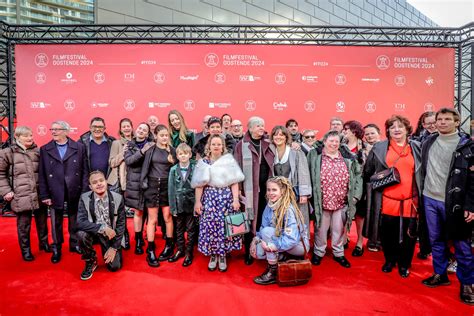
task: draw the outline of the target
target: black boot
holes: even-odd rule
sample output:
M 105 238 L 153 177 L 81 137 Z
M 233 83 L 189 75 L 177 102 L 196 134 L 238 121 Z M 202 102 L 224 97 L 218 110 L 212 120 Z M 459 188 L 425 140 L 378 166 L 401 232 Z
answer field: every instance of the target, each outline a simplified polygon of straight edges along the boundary
M 123 249 L 128 250 L 130 249 L 130 238 L 129 233 L 127 228 L 125 228 L 124 235 L 124 245 Z
M 184 251 L 180 250 L 177 250 L 177 251 L 173 256 L 168 259 L 168 262 L 175 262 L 179 260 L 181 258 L 185 256 L 185 255 Z
M 41 242 L 39 246 L 39 250 L 41 251 L 42 250 L 47 253 L 51 253 L 52 251 L 51 246 L 47 243 L 49 242 Z
M 186 267 L 192 264 L 193 260 L 193 251 L 191 250 L 187 250 L 185 256 L 185 257 L 182 264 L 183 267 Z
M 148 241 L 147 254 L 146 260 L 149 266 L 154 267 L 159 267 L 159 262 L 156 257 L 155 252 L 155 247 L 156 249 L 155 242 L 153 241 Z
M 259 276 L 254 278 L 254 282 L 257 284 L 262 285 L 267 285 L 276 283 L 277 279 L 277 264 L 268 264 L 266 269 L 263 273 L 263 274 Z
M 173 254 L 174 248 L 174 242 L 172 237 L 166 237 L 166 243 L 165 247 L 161 253 L 160 254 L 158 260 L 161 261 L 165 261 L 169 259 Z
M 144 244 L 143 233 L 141 232 L 135 232 L 135 242 L 136 240 L 135 254 L 140 255 L 141 255 L 145 252 L 143 250 Z
M 61 249 L 57 247 L 53 246 L 52 249 L 52 253 L 51 262 L 55 264 L 55 263 L 59 263 L 61 259 Z
M 243 239 L 244 243 L 245 253 L 244 258 L 244 262 L 246 265 L 250 265 L 254 262 L 254 258 L 251 256 L 250 251 L 250 246 L 253 239 L 253 235 L 252 233 L 248 233 L 246 234 L 245 234 Z
M 24 261 L 33 261 L 35 259 L 32 253 L 30 248 L 29 247 L 21 249 L 22 255 Z

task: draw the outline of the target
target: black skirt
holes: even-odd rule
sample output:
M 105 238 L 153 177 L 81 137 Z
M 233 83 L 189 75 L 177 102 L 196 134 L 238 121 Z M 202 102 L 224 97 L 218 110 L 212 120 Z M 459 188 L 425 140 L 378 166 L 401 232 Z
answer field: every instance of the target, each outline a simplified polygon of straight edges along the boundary
M 154 178 L 148 177 L 148 188 L 144 192 L 145 206 L 149 208 L 154 207 L 169 206 L 168 193 L 168 178 Z

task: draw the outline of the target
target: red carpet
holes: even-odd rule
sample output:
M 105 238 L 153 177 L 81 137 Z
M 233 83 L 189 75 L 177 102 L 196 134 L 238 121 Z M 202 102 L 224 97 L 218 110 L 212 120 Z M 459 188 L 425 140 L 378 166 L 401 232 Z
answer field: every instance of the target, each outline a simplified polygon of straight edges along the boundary
M 400 315 L 474 315 L 474 308 L 459 302 L 459 283 L 454 275 L 450 275 L 452 286 L 429 289 L 421 284 L 421 280 L 432 273 L 431 262 L 414 259 L 409 279 L 401 279 L 396 270 L 387 275 L 380 271 L 383 260 L 383 254 L 366 252 L 362 258 L 354 258 L 350 256 L 353 246 L 353 241 L 347 254 L 353 268 L 343 269 L 330 256 L 326 256 L 319 267 L 313 267 L 313 278 L 308 285 L 291 288 L 280 288 L 276 285 L 256 286 L 251 279 L 263 271 L 265 262 L 258 262 L 249 267 L 244 265 L 241 253 L 234 253 L 229 261 L 229 270 L 225 273 L 207 271 L 207 259 L 198 253 L 194 262 L 189 268 L 182 268 L 181 261 L 173 264 L 166 262 L 154 269 L 147 266 L 144 255 L 136 257 L 131 250 L 125 252 L 123 269 L 116 273 L 107 272 L 102 260 L 92 279 L 82 282 L 79 277 L 84 265 L 79 255 L 64 252 L 62 261 L 57 265 L 50 264 L 50 254 L 39 252 L 35 234 L 32 245 L 36 261 L 24 262 L 21 258 L 16 235 L 16 218 L 0 218 L 0 315 L 86 315 L 111 314 L 124 315 L 150 312 L 167 315 L 298 315 L 372 315 L 377 314 Z M 159 250 L 163 247 L 164 241 L 157 237 Z M 132 231 L 131 219 L 128 227 Z

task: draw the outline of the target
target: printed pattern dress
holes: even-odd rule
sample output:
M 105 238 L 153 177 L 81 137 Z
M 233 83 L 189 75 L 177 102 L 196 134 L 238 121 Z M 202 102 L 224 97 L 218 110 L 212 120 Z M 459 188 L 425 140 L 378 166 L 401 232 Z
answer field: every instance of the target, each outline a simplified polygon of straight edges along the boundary
M 233 237 L 229 239 L 225 237 L 225 215 L 235 213 L 232 206 L 233 198 L 230 187 L 220 188 L 205 186 L 203 190 L 203 194 L 201 199 L 202 205 L 202 213 L 200 216 L 200 224 L 198 244 L 198 251 L 207 256 L 214 255 L 224 255 L 234 250 L 239 250 L 241 247 L 241 236 Z M 211 164 L 211 160 L 203 159 L 205 163 Z

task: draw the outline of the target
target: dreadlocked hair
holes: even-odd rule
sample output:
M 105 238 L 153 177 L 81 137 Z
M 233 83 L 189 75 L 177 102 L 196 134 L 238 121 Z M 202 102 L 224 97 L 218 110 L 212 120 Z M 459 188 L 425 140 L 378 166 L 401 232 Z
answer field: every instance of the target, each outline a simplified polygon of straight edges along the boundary
M 296 220 L 299 227 L 303 224 L 303 216 L 298 206 L 296 201 L 296 197 L 291 184 L 287 178 L 280 176 L 276 177 L 268 178 L 267 183 L 275 183 L 281 189 L 282 195 L 279 200 L 274 203 L 275 208 L 274 209 L 272 221 L 274 222 L 275 226 L 275 235 L 280 237 L 282 229 L 287 225 L 282 222 L 289 217 L 286 216 L 291 206 L 293 206 L 294 211 Z
M 166 148 L 165 148 L 168 153 L 167 159 L 169 163 L 173 164 L 175 163 L 173 157 L 171 153 L 171 147 L 169 141 L 168 142 L 166 145 Z M 163 130 L 166 130 L 168 133 L 169 135 L 169 132 L 168 128 L 164 125 L 160 124 L 156 126 L 155 133 L 155 138 L 156 138 L 159 132 Z M 158 146 L 158 141 L 157 144 Z

